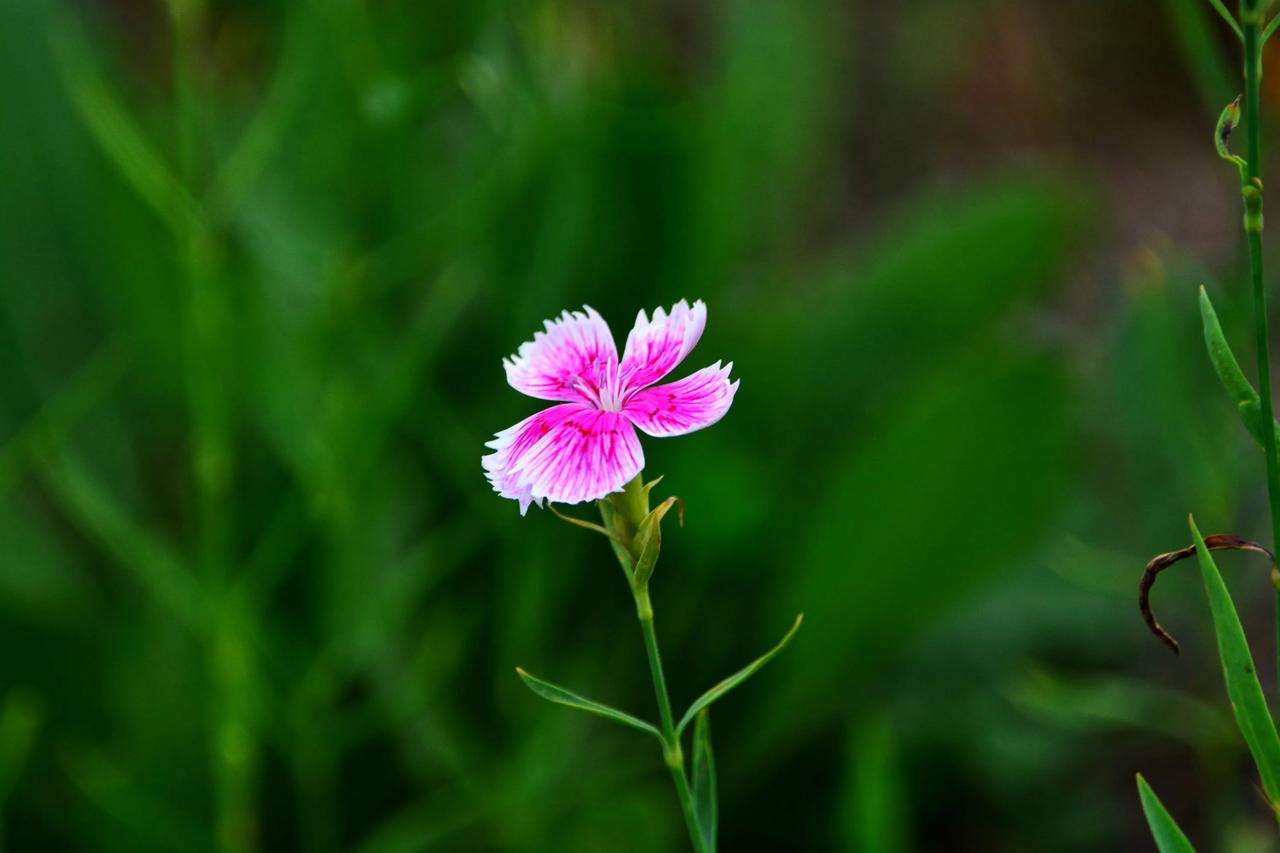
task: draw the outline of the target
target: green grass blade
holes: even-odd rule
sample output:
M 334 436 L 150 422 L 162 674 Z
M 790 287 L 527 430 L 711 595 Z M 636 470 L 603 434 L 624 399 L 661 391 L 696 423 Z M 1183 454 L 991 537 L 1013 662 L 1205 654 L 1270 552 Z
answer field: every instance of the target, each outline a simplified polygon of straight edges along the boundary
M 706 846 L 710 852 L 716 849 L 718 814 L 715 765 L 710 732 L 709 710 L 705 708 L 697 714 L 693 744 L 692 786 L 696 812 Z
M 879 853 L 907 853 L 911 848 L 911 822 L 908 811 L 908 799 L 897 739 L 887 717 L 875 717 L 859 725 L 851 738 L 848 759 L 848 788 L 841 811 L 844 817 L 843 851 L 875 851 Z
M 1226 339 L 1206 290 L 1202 285 L 1200 289 L 1200 305 L 1206 346 L 1215 371 L 1226 390 L 1238 407 L 1246 427 L 1255 440 L 1261 445 L 1264 439 L 1264 422 L 1259 395 L 1244 374 Z M 1280 431 L 1280 424 L 1275 423 L 1273 418 L 1273 429 Z
M 1200 100 L 1206 111 L 1215 115 L 1222 102 L 1234 94 L 1232 78 L 1224 49 L 1211 24 L 1211 17 L 1202 0 L 1165 0 L 1169 26 L 1181 60 L 1197 89 Z
M 137 836 L 137 848 L 203 851 L 211 849 L 204 827 L 196 817 L 172 803 L 169 794 L 156 790 L 160 786 L 143 782 L 132 765 L 117 762 L 100 750 L 80 750 L 62 749 L 59 755 L 63 770 L 71 783 L 89 804 L 113 823 Z
M 537 695 L 551 702 L 584 711 L 649 733 L 662 742 L 662 735 L 656 727 L 634 716 L 578 695 L 564 688 L 536 677 L 517 667 L 516 671 L 524 683 Z
M 1194 847 L 1166 810 L 1157 796 L 1142 776 L 1137 774 L 1137 785 L 1144 813 L 1158 849 L 1162 853 L 1195 853 Z
M 21 480 L 26 471 L 46 454 L 61 446 L 73 426 L 79 422 L 115 388 L 129 364 L 130 354 L 123 345 L 112 343 L 103 346 L 75 376 L 49 398 L 35 415 L 6 444 L 0 445 L 0 499 L 6 497 Z
M 1239 24 L 1225 6 L 1221 0 L 1209 0 L 1213 7 L 1232 30 L 1238 38 L 1243 39 L 1243 34 Z
M 0 816 L 3 811 L 26 765 L 45 715 L 41 702 L 33 695 L 24 690 L 11 690 L 0 710 Z
M 778 644 L 765 654 L 731 676 L 725 679 L 707 691 L 692 704 L 682 718 L 676 728 L 678 737 L 699 712 L 754 674 L 780 653 L 789 643 L 799 629 L 803 621 L 803 614 L 798 614 L 792 626 Z
M 319 64 L 316 59 L 321 55 L 319 26 L 312 15 L 300 14 L 291 22 L 282 58 L 268 93 L 259 111 L 222 165 L 209 195 L 211 209 L 228 218 L 252 190 L 255 183 L 267 169 L 280 148 L 287 131 L 300 112 Z
M 1280 800 L 1280 740 L 1265 700 L 1242 626 L 1229 593 L 1212 557 L 1194 521 L 1190 519 L 1190 526 L 1195 542 L 1210 607 L 1228 694 L 1238 725 L 1258 768 L 1266 795 L 1273 802 Z
M 73 522 L 160 604 L 182 623 L 200 634 L 208 627 L 209 602 L 205 590 L 193 576 L 183 561 L 164 543 L 139 524 L 78 458 L 67 450 L 52 454 L 42 472 L 51 495 Z
M 85 128 L 111 164 L 143 200 L 172 228 L 177 229 L 184 220 L 197 220 L 199 216 L 195 202 L 164 159 L 109 86 L 103 74 L 95 67 L 86 35 L 79 24 L 70 18 L 64 18 L 52 33 L 53 53 L 71 101 Z

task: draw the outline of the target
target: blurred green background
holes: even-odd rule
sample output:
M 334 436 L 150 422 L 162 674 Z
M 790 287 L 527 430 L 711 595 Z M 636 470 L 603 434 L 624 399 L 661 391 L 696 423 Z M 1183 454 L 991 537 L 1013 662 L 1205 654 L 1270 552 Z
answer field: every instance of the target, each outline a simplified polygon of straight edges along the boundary
M 1205 280 L 1243 360 L 1250 360 L 1235 175 L 1211 150 L 1212 119 L 1237 90 L 1234 46 L 1206 2 L 636 0 L 435 3 L 406 0 L 2 0 L 0 15 L 0 833 L 9 850 L 679 851 L 687 843 L 658 750 L 633 732 L 538 701 L 514 677 L 514 665 L 652 717 L 647 670 L 628 595 L 604 541 L 491 494 L 478 462 L 486 440 L 540 406 L 506 387 L 499 360 L 559 310 L 591 303 L 623 339 L 637 310 L 702 297 L 710 323 L 687 369 L 731 358 L 743 383 L 730 416 L 709 432 L 646 443 L 647 472 L 685 500 L 687 525 L 668 534 L 653 596 L 677 706 L 768 647 L 803 609 L 806 626 L 784 656 L 715 708 L 724 851 L 1078 851 L 1151 849 L 1132 783 L 1140 769 L 1202 850 L 1275 850 L 1274 829 L 1229 714 L 1195 571 L 1170 570 L 1153 600 L 1187 652 L 1176 660 L 1141 625 L 1136 580 L 1150 555 L 1187 544 L 1186 512 L 1209 531 L 1264 537 L 1261 462 L 1202 356 L 1195 288 Z M 1246 555 L 1222 557 L 1270 690 L 1275 667 L 1265 569 Z

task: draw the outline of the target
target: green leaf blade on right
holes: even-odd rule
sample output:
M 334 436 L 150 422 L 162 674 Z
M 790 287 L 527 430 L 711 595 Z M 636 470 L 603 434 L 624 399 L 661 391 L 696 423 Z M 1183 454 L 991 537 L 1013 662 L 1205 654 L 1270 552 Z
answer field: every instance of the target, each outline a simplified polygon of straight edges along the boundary
M 1211 553 L 1205 546 L 1204 540 L 1193 519 L 1189 519 L 1206 592 L 1208 597 L 1228 694 L 1238 725 L 1258 769 L 1266 796 L 1273 803 L 1280 801 L 1280 739 L 1260 685 L 1250 650 L 1236 609 Z
M 1224 388 L 1236 404 L 1246 429 L 1259 445 L 1264 443 L 1265 428 L 1259 395 L 1242 371 L 1221 327 L 1219 319 L 1205 288 L 1201 286 L 1199 293 L 1200 307 L 1205 341 L 1210 360 Z M 1272 429 L 1280 431 L 1280 425 L 1272 418 Z
M 803 614 L 798 614 L 792 626 L 780 641 L 770 650 L 742 669 L 712 687 L 694 701 L 675 728 L 678 737 L 701 711 L 756 673 L 786 648 L 803 622 Z

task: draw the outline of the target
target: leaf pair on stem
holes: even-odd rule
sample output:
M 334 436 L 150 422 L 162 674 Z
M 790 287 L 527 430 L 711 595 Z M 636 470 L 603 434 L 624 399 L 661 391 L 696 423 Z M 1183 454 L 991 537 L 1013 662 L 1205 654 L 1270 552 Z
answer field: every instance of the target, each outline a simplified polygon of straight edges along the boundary
M 662 735 L 657 727 L 639 718 L 584 697 L 565 688 L 534 676 L 517 666 L 517 674 L 533 692 L 549 701 L 594 714 L 651 734 L 663 741 Z M 785 649 L 799 629 L 804 619 L 801 613 L 782 639 L 770 650 L 743 668 L 706 691 L 692 703 L 676 726 L 676 734 L 681 735 L 695 718 L 712 704 L 753 675 Z
M 661 478 L 645 484 L 639 474 L 621 490 L 598 501 L 603 525 L 567 516 L 548 503 L 553 513 L 564 521 L 607 537 L 623 570 L 634 598 L 648 656 L 660 717 L 660 726 L 590 699 L 517 668 L 518 675 L 535 694 L 551 702 L 599 716 L 652 735 L 658 740 L 666 763 L 672 775 L 694 849 L 700 853 L 712 853 L 716 849 L 718 818 L 715 762 L 711 743 L 709 706 L 756 673 L 788 645 L 802 624 L 803 614 L 798 615 L 793 625 L 772 649 L 697 697 L 677 723 L 672 712 L 653 625 L 654 616 L 648 589 L 662 546 L 661 522 L 674 506 L 683 527 L 683 508 L 677 497 L 669 497 L 650 511 L 649 494 Z M 691 774 L 686 774 L 681 740 L 691 722 L 694 726 Z

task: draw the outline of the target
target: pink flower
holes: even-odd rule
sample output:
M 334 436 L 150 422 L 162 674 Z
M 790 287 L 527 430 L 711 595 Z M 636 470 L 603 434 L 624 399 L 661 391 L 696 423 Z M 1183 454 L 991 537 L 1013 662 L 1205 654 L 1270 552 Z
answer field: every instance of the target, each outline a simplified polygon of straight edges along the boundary
M 610 328 L 598 313 L 584 305 L 584 312 L 564 312 L 504 362 L 508 381 L 515 389 L 535 398 L 560 402 L 497 434 L 486 446 L 495 451 L 481 459 L 488 479 L 498 494 L 519 501 L 522 516 L 531 503 L 552 502 L 570 504 L 595 500 L 618 491 L 644 468 L 644 458 L 635 427 L 656 438 L 685 434 L 714 424 L 728 411 L 739 383 L 728 379 L 733 363 L 722 367 L 720 361 L 673 383 L 654 385 L 674 369 L 696 345 L 705 327 L 706 307 L 700 299 L 691 307 L 683 299 L 667 313 L 658 307 L 651 320 L 640 310 L 620 363 Z

